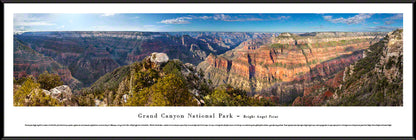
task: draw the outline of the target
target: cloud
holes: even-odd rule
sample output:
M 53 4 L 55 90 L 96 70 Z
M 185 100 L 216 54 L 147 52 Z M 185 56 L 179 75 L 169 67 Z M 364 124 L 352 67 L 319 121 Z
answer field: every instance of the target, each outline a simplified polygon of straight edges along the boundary
M 58 29 L 62 29 L 66 27 L 63 25 L 58 27 L 56 28 Z
M 213 17 L 211 16 L 201 16 L 197 18 L 199 18 L 205 20 L 211 19 Z
M 160 21 L 159 23 L 170 24 L 188 24 L 191 22 L 187 21 L 192 19 L 192 17 L 177 17 L 179 18 L 172 19 L 168 19 Z
M 387 21 L 384 22 L 385 25 L 390 25 L 394 23 L 395 21 L 393 20 L 402 20 L 403 18 L 403 14 L 394 14 L 396 15 L 383 19 Z
M 100 16 L 113 16 L 117 14 L 115 13 L 105 13 Z
M 292 17 L 288 16 L 280 16 L 278 17 L 273 18 L 271 19 L 278 20 L 286 20 Z
M 403 14 L 397 14 L 393 16 L 386 19 L 394 19 L 392 20 L 402 19 L 403 18 Z
M 244 17 L 244 18 L 233 16 L 235 17 L 232 17 L 228 15 L 220 14 L 216 14 L 218 15 L 214 15 L 213 18 L 215 20 L 230 21 L 228 22 L 239 21 L 259 21 L 276 20 L 286 20 L 290 18 L 290 16 L 284 16 L 270 17 L 270 16 L 265 18 L 251 17 Z
M 21 26 L 19 27 L 15 27 L 14 32 L 23 31 L 27 31 L 28 30 L 25 26 Z
M 363 23 L 366 19 L 370 18 L 373 14 L 369 14 L 361 13 L 352 17 L 346 18 L 341 17 L 339 18 L 333 18 L 333 16 L 323 16 L 324 20 L 334 23 L 338 23 L 351 24 L 356 24 Z
M 257 18 L 248 18 L 241 20 L 242 21 L 263 21 L 265 19 Z
M 394 23 L 394 21 L 392 20 L 388 20 L 390 21 L 385 21 L 384 24 L 386 25 L 390 25 Z
M 56 25 L 53 20 L 55 19 L 52 16 L 51 18 L 51 14 L 14 14 L 14 20 L 13 18 L 14 26 L 14 30 L 17 31 L 26 31 L 30 29 L 34 26 L 49 26 Z
M 172 24 L 189 24 L 191 20 L 198 20 L 196 19 L 205 20 L 212 20 L 225 21 L 232 22 L 241 21 L 239 22 L 246 21 L 256 21 L 275 20 L 285 20 L 290 18 L 290 16 L 285 16 L 271 17 L 261 18 L 250 16 L 243 16 L 245 17 L 237 16 L 233 16 L 222 14 L 216 14 L 212 16 L 200 16 L 190 15 L 182 17 L 175 18 L 173 19 L 169 19 L 163 20 L 157 23 Z
M 96 26 L 92 26 L 92 28 L 97 29 L 101 29 L 107 27 L 103 25 L 94 25 Z
M 154 25 L 137 25 L 129 26 L 111 25 L 93 25 L 95 26 L 90 26 L 90 28 L 88 28 L 93 30 L 91 31 L 162 31 L 163 28 L 170 25 L 160 25 L 162 26 Z
M 223 14 L 216 14 L 218 15 L 214 15 L 213 18 L 215 20 L 232 21 L 231 18 L 231 16 Z
M 17 26 L 41 26 L 56 25 L 53 23 L 51 23 L 43 21 L 31 21 L 29 22 L 19 22 L 14 24 Z
M 17 26 L 42 26 L 55 25 L 55 23 L 53 23 L 49 20 L 51 20 L 48 15 L 41 15 L 23 14 L 15 14 L 14 17 L 14 25 Z
M 190 15 L 187 17 L 191 17 L 193 19 L 198 19 L 207 20 L 211 19 L 215 20 L 230 21 L 237 21 L 237 19 L 232 19 L 232 17 L 228 15 L 222 14 L 215 14 L 217 15 L 209 16 L 198 16 Z

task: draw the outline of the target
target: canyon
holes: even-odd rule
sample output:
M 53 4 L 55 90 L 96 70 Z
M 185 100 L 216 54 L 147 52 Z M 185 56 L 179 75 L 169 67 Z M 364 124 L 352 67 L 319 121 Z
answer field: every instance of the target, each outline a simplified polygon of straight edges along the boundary
M 323 32 L 301 33 L 261 33 L 239 32 L 93 32 L 30 32 L 15 35 L 14 44 L 14 77 L 18 79 L 27 75 L 37 75 L 45 71 L 59 74 L 64 83 L 74 90 L 74 96 L 79 96 L 83 98 L 83 104 L 92 104 L 92 99 L 100 105 L 110 105 L 110 100 L 116 100 L 118 105 L 124 100 L 135 97 L 142 89 L 136 89 L 136 85 L 131 83 L 138 73 L 157 72 L 156 77 L 164 77 L 166 73 L 165 66 L 168 62 L 178 67 L 180 73 L 187 82 L 187 88 L 198 105 L 204 105 L 208 100 L 215 104 L 211 97 L 219 93 L 217 88 L 225 87 L 225 91 L 236 99 L 241 92 L 247 95 L 247 100 L 257 105 L 304 106 L 329 105 L 366 105 L 366 98 L 370 97 L 372 105 L 399 105 L 403 103 L 398 100 L 403 94 L 381 92 L 377 89 L 396 89 L 402 87 L 402 53 L 403 47 L 400 29 L 393 32 Z M 362 88 L 364 82 L 370 83 L 371 89 Z M 155 62 L 156 58 L 164 61 L 163 63 Z M 251 101 L 251 97 L 262 102 Z M 370 78 L 376 74 L 376 78 Z M 381 80 L 384 85 L 380 85 Z
M 228 84 L 251 91 L 260 91 L 277 83 L 281 83 L 304 79 L 309 80 L 312 78 L 334 74 L 345 67 L 361 58 L 363 50 L 369 47 L 373 42 L 377 42 L 383 35 L 383 33 L 349 33 L 343 34 L 335 33 L 331 34 L 327 33 L 319 33 L 312 36 L 307 36 L 303 34 L 298 35 L 289 33 L 283 33 L 278 36 L 261 40 L 256 39 L 244 42 L 239 46 L 232 50 L 218 56 L 213 54 L 208 56 L 206 60 L 198 65 L 198 68 L 205 70 L 207 79 L 211 79 L 215 85 Z
M 14 35 L 15 40 L 21 42 L 38 53 L 53 60 L 54 64 L 58 64 L 67 68 L 60 73 L 66 84 L 70 84 L 70 77 L 77 79 L 77 83 L 70 87 L 77 88 L 90 86 L 94 82 L 100 77 L 107 73 L 112 71 L 118 67 L 130 64 L 134 62 L 139 61 L 154 52 L 162 52 L 168 54 L 170 58 L 173 58 L 196 65 L 202 61 L 210 54 L 221 54 L 234 48 L 242 42 L 254 38 L 264 38 L 271 37 L 274 33 L 224 33 L 193 33 L 179 32 L 175 33 L 153 32 L 114 32 L 82 31 L 64 31 L 62 32 L 27 32 Z M 18 73 L 35 74 L 44 72 L 40 70 L 36 71 L 27 71 L 27 68 L 19 67 L 19 65 L 28 65 L 29 62 L 20 61 L 23 59 L 17 58 L 14 62 L 15 77 L 18 77 Z M 14 48 L 17 47 L 15 42 Z M 57 73 L 53 70 L 52 73 Z
M 64 82 L 72 87 L 76 87 L 80 85 L 80 81 L 73 77 L 70 70 L 67 66 L 62 65 L 54 60 L 53 58 L 45 56 L 39 53 L 34 50 L 27 44 L 23 42 L 19 41 L 15 39 L 14 42 L 13 65 L 13 70 L 14 68 L 13 74 L 15 79 L 19 79 L 25 77 L 29 75 L 38 76 L 42 73 L 46 71 L 58 74 Z
M 206 78 L 210 80 L 215 86 L 226 84 L 246 90 L 252 96 L 273 100 L 280 105 L 291 105 L 297 97 L 302 97 L 309 94 L 314 95 L 327 91 L 327 96 L 332 95 L 336 87 L 336 83 L 340 83 L 338 74 L 344 70 L 344 68 L 363 58 L 363 51 L 384 37 L 386 33 L 379 33 L 375 32 L 369 33 L 358 32 L 354 33 L 350 32 L 327 32 L 323 33 L 307 33 L 303 34 L 285 33 L 266 39 L 255 39 L 244 42 L 234 49 L 227 52 L 221 55 L 209 55 L 206 60 L 198 65 L 198 69 L 204 69 Z M 321 103 L 318 99 L 317 104 Z

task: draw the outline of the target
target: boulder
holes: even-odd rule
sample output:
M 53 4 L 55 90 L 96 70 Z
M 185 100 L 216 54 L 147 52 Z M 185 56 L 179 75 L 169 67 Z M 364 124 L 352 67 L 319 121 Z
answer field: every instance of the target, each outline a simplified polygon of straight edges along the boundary
M 61 85 L 63 86 L 59 86 L 54 88 L 50 90 L 50 93 L 51 97 L 57 99 L 61 101 L 64 99 L 70 99 L 72 95 L 72 93 L 70 87 L 66 85 Z
M 159 65 L 164 63 L 168 62 L 169 58 L 167 54 L 165 53 L 159 53 L 153 52 L 155 53 L 152 53 L 150 60 L 152 62 Z

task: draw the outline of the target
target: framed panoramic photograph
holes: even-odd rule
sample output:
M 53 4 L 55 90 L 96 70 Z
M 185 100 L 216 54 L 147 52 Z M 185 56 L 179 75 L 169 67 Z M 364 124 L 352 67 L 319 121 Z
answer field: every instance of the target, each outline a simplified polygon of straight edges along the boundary
M 317 138 L 367 138 L 371 137 L 414 138 L 413 129 L 413 3 L 334 3 L 330 4 L 292 3 L 172 3 L 68 4 L 46 3 L 42 4 L 8 3 L 4 5 L 4 132 L 5 138 L 90 138 L 94 137 L 141 138 L 275 138 Z

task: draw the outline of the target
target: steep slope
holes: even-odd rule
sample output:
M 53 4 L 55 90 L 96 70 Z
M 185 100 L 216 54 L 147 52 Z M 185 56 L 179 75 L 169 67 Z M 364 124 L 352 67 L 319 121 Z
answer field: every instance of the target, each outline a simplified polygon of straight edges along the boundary
M 14 39 L 14 48 L 13 61 L 14 77 L 18 79 L 27 75 L 32 75 L 36 77 L 45 71 L 47 71 L 50 73 L 55 73 L 59 75 L 66 85 L 67 83 L 71 88 L 78 87 L 81 83 L 76 79 L 72 75 L 68 68 L 60 64 L 53 59 L 44 55 L 40 54 L 32 49 L 26 44 L 22 43 L 20 40 Z
M 383 105 L 392 106 L 403 106 L 403 29 L 399 29 L 390 33 L 379 42 L 371 46 L 364 54 L 364 58 L 346 68 L 344 72 L 342 83 L 336 92 L 334 97 L 335 99 L 330 101 L 327 105 L 343 105 L 352 106 L 350 105 L 366 106 L 370 105 L 377 106 Z
M 202 97 L 209 92 L 208 83 L 200 76 L 201 72 L 196 71 L 195 66 L 189 63 L 184 64 L 180 61 L 176 59 L 170 61 L 165 53 L 153 53 L 152 55 L 145 58 L 141 61 L 115 69 L 114 71 L 106 74 L 89 87 L 82 90 L 77 94 L 80 105 L 99 105 L 110 106 L 128 105 L 139 106 L 156 105 L 160 106 L 165 104 L 155 104 L 156 100 L 156 92 L 160 90 L 152 88 L 161 88 L 156 86 L 158 82 L 163 82 L 163 78 L 179 77 L 180 81 L 184 82 L 183 87 L 165 91 L 173 94 L 176 90 L 184 92 L 177 96 L 189 96 L 192 102 L 187 103 L 186 101 L 173 104 L 166 104 L 169 105 L 199 105 L 203 104 Z M 142 95 L 144 91 L 146 89 L 146 95 Z M 142 98 L 147 100 L 138 100 Z M 95 100 L 92 102 L 88 100 Z
M 125 79 L 125 77 L 129 75 L 131 70 L 130 69 L 134 66 L 130 65 L 125 65 L 127 66 L 122 66 L 118 68 L 113 71 L 106 74 L 102 76 L 89 87 L 88 87 L 83 90 L 88 90 L 88 92 L 93 93 L 102 93 L 106 90 L 116 90 L 121 82 Z
M 152 53 L 152 55 L 145 58 L 141 61 L 125 66 L 118 68 L 112 72 L 105 75 L 95 82 L 91 87 L 85 88 L 77 93 L 75 99 L 79 105 L 84 106 L 265 106 L 276 105 L 266 99 L 258 99 L 247 96 L 246 92 L 240 89 L 229 86 L 219 87 L 215 88 L 205 79 L 202 71 L 197 71 L 195 66 L 189 63 L 183 63 L 177 59 L 170 60 L 168 56 L 164 53 Z

